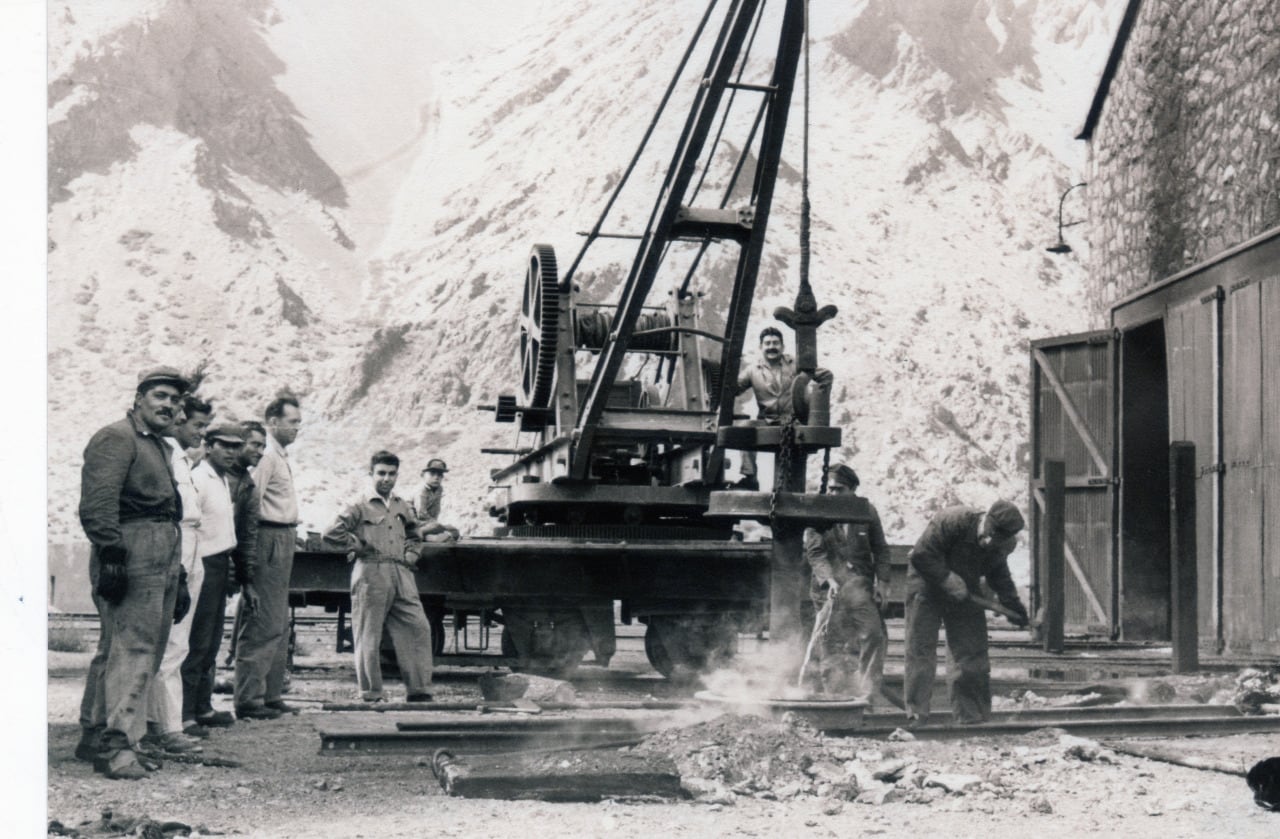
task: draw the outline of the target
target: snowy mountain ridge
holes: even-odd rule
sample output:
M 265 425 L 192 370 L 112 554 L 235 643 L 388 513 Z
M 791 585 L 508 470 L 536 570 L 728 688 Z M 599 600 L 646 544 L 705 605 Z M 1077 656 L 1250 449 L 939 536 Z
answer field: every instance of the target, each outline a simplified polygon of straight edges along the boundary
M 149 362 L 211 363 L 207 389 L 223 417 L 251 418 L 280 387 L 302 396 L 305 426 L 294 451 L 306 525 L 319 530 L 362 478 L 369 451 L 388 446 L 405 458 L 405 494 L 428 456 L 451 461 L 447 515 L 477 534 L 490 526 L 482 504 L 492 458 L 476 456 L 480 446 L 509 444 L 511 431 L 475 408 L 515 389 L 514 331 L 529 244 L 546 240 L 570 261 L 627 162 L 702 8 L 658 1 L 623 6 L 575 0 L 449 4 L 383 0 L 362 11 L 290 0 L 137 1 L 131 5 L 80 3 L 50 5 L 49 417 L 51 541 L 81 538 L 74 518 L 81 448 L 93 430 L 125 409 L 136 371 Z M 1093 0 L 868 0 L 812 4 L 811 197 L 814 217 L 811 277 L 820 303 L 836 303 L 842 313 L 819 333 L 821 358 L 837 375 L 833 417 L 846 431 L 840 458 L 854 463 L 894 542 L 911 542 L 937 506 L 1011 496 L 1026 505 L 1027 341 L 1086 328 L 1082 261 L 1049 257 L 1058 196 L 1080 171 L 1083 150 L 1071 141 L 1118 11 Z M 800 99 L 797 95 L 756 298 L 752 334 L 794 296 L 798 255 Z M 633 177 L 638 197 L 610 219 L 612 230 L 640 228 L 675 136 L 665 128 Z M 588 299 L 609 300 L 635 246 L 599 248 L 581 283 Z

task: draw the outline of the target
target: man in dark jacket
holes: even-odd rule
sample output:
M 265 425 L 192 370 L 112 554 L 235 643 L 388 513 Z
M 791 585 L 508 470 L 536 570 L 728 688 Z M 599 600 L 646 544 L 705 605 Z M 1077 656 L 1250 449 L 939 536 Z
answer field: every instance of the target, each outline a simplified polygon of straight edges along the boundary
M 804 534 L 805 557 L 812 571 L 811 595 L 823 616 L 819 630 L 822 634 L 815 643 L 820 651 L 822 687 L 829 694 L 851 695 L 870 700 L 880 698 L 886 641 L 880 612 L 890 581 L 890 554 L 877 511 L 870 505 L 871 522 L 834 524 L 824 529 L 807 528 Z M 860 482 L 856 472 L 846 464 L 835 464 L 828 469 L 829 494 L 854 497 Z
M 936 648 L 940 625 L 945 627 L 949 657 L 950 701 L 957 722 L 968 724 L 984 721 L 990 718 L 991 702 L 986 614 L 969 596 L 978 593 L 983 576 L 1002 604 L 1021 616 L 1020 626 L 1028 624 L 1027 612 L 1018 595 L 1006 561 L 1016 544 L 1016 537 L 1026 524 L 1019 510 L 1008 501 L 999 500 L 985 514 L 980 508 L 952 507 L 938 512 L 910 553 L 906 607 L 905 701 L 909 721 L 922 723 L 928 716 L 936 666 Z
M 169 447 L 160 436 L 173 423 L 189 381 L 174 368 L 162 367 L 144 371 L 139 377 L 133 405 L 126 417 L 99 430 L 85 448 L 79 511 L 80 521 L 91 543 L 90 578 L 100 618 L 99 646 L 89 668 L 81 710 L 82 738 L 76 750 L 77 757 L 93 759 L 95 769 L 112 779 L 139 779 L 147 774 L 134 749 L 145 734 L 148 692 L 164 653 L 171 625 L 186 614 L 175 609 L 180 602 L 190 605 L 190 596 L 180 597 L 181 554 L 178 523 L 183 515 L 171 468 Z

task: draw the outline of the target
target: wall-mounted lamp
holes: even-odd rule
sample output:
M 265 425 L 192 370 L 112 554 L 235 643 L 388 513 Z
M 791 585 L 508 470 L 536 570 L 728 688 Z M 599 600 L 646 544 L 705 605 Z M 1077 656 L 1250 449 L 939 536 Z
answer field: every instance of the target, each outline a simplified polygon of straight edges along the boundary
M 1066 243 L 1063 237 L 1063 228 L 1085 222 L 1082 219 L 1063 223 L 1063 205 L 1068 194 L 1078 187 L 1083 187 L 1087 185 L 1084 181 L 1069 187 L 1060 197 L 1058 216 L 1058 238 L 1056 244 L 1045 248 L 1049 252 L 1055 254 L 1064 254 L 1072 252 L 1071 246 Z

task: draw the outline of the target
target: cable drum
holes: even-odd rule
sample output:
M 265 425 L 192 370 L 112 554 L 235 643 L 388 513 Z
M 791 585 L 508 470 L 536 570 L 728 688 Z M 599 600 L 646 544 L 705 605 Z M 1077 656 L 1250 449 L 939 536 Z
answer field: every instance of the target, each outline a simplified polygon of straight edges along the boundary
M 654 334 L 636 334 L 658 329 L 670 329 L 673 325 L 671 317 L 666 312 L 642 313 L 637 319 L 633 335 L 627 347 L 633 351 L 675 351 L 677 347 L 677 332 L 665 332 Z M 575 310 L 574 317 L 575 343 L 578 349 L 602 350 L 612 329 L 613 314 L 598 310 Z

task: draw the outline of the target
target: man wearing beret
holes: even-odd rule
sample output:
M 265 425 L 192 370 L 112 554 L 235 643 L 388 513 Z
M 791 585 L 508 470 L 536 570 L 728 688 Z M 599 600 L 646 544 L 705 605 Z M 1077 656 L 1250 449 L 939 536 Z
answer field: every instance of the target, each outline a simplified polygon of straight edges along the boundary
M 805 556 L 812 571 L 811 596 L 824 616 L 819 629 L 820 670 L 823 689 L 830 694 L 851 695 L 873 701 L 880 699 L 886 641 L 881 613 L 890 579 L 890 554 L 877 511 L 869 504 L 871 521 L 834 524 L 824 529 L 807 528 L 804 534 Z M 855 497 L 860 481 L 855 471 L 847 465 L 837 464 L 828 468 L 828 492 L 833 495 Z
M 979 592 L 980 579 L 984 577 L 1002 605 L 1022 616 L 1016 625 L 1028 625 L 1027 612 L 1018 595 L 1006 559 L 1016 546 L 1018 534 L 1025 525 L 1021 512 L 1011 503 L 1000 499 L 987 510 L 960 506 L 948 508 L 937 513 L 913 548 L 909 558 L 906 627 L 905 701 L 909 722 L 918 723 L 927 720 L 936 668 L 936 648 L 940 626 L 944 626 L 950 659 L 950 702 L 957 721 L 965 725 L 988 720 L 991 708 L 987 628 L 985 610 L 970 600 L 970 594 Z
M 460 535 L 457 528 L 440 522 L 442 498 L 444 493 L 443 484 L 444 475 L 449 471 L 445 462 L 438 458 L 431 458 L 423 471 L 424 485 L 419 495 L 416 509 L 418 532 L 426 541 L 437 542 L 449 542 L 456 541 Z
M 227 712 L 215 712 L 211 703 L 217 653 L 222 640 L 231 557 L 238 544 L 234 505 L 229 484 L 229 473 L 244 445 L 244 437 L 240 426 L 223 424 L 209 430 L 204 438 L 206 456 L 192 472 L 202 510 L 200 551 L 202 572 L 190 633 L 189 651 L 181 666 L 182 696 L 182 722 L 184 731 L 207 734 L 206 727 L 232 725 L 235 719 Z M 244 595 L 251 603 L 252 591 Z
M 176 418 L 188 380 L 173 367 L 156 367 L 140 374 L 132 409 L 119 421 L 106 426 L 93 435 L 84 452 L 79 518 L 91 543 L 90 578 L 100 618 L 99 646 L 89 668 L 81 711 L 82 739 L 76 750 L 77 757 L 92 757 L 95 770 L 112 779 L 140 779 L 147 774 L 134 749 L 145 732 L 148 692 L 166 646 L 171 624 L 183 615 L 174 613 L 179 596 L 181 502 L 174 484 L 169 448 L 161 436 Z

